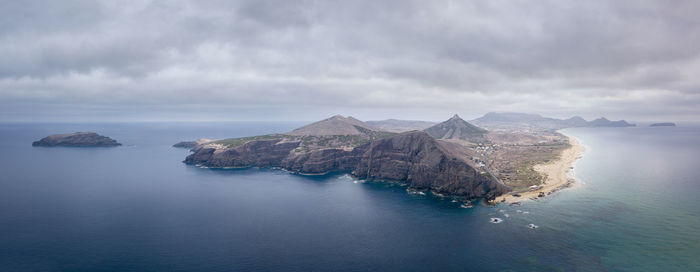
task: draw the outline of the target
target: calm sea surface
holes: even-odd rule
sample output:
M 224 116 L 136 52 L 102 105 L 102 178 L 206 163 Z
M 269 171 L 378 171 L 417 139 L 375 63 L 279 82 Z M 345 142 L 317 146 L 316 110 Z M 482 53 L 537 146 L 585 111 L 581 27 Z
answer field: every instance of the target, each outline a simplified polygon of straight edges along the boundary
M 0 124 L 0 271 L 366 271 L 370 270 L 417 271 L 700 271 L 700 129 L 695 127 L 570 129 L 564 132 L 578 138 L 588 149 L 574 167 L 581 184 L 537 202 L 530 201 L 518 206 L 459 208 L 459 204 L 430 196 L 408 195 L 403 187 L 382 183 L 361 183 L 341 174 L 310 178 L 269 169 L 226 170 L 203 169 L 181 163 L 189 151 L 169 147 L 176 142 L 204 137 L 221 138 L 289 131 L 301 123 L 202 123 L 76 124 Z M 126 146 L 111 148 L 59 148 L 31 147 L 31 142 L 50 134 L 92 130 L 118 140 Z M 501 224 L 489 223 L 491 216 L 505 219 Z M 537 230 L 526 227 L 530 223 L 540 226 Z

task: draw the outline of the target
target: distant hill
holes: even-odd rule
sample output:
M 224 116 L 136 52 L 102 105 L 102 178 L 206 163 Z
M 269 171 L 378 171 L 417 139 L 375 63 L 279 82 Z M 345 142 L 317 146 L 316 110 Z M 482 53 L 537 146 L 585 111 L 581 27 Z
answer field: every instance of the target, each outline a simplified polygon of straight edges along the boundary
M 558 129 L 568 127 L 585 126 L 587 123 L 582 117 L 573 117 L 566 120 L 544 117 L 538 114 L 518 113 L 508 112 L 502 113 L 490 112 L 479 118 L 472 120 L 474 124 L 490 129 L 499 130 L 547 130 Z
M 481 140 L 488 131 L 471 124 L 460 118 L 456 113 L 453 117 L 443 122 L 430 127 L 424 130 L 427 133 L 431 136 L 437 139 L 452 139 L 469 140 L 473 141 L 477 140 Z
M 387 119 L 388 120 L 372 121 L 365 121 L 366 124 L 386 131 L 395 132 L 403 132 L 415 130 L 423 130 L 438 123 L 435 122 L 421 121 L 411 120 Z
M 676 124 L 672 122 L 663 122 L 661 123 L 656 123 L 650 124 L 650 127 L 655 127 L 672 126 L 676 126 Z
M 559 119 L 541 116 L 537 114 L 519 113 L 508 112 L 502 113 L 490 112 L 479 118 L 472 120 L 474 124 L 490 129 L 499 130 L 553 130 L 572 127 L 622 127 L 635 126 L 623 120 L 617 121 L 611 121 L 605 118 L 600 118 L 590 122 L 578 116 L 572 117 L 568 119 Z
M 589 125 L 588 121 L 587 121 L 581 117 L 577 116 L 575 116 L 568 119 L 562 120 L 562 122 L 561 123 L 568 127 L 584 127 Z
M 317 136 L 340 135 L 362 135 L 367 134 L 368 131 L 380 131 L 382 130 L 372 126 L 352 117 L 346 117 L 339 115 L 334 116 L 299 128 L 285 134 L 297 136 Z
M 599 118 L 589 122 L 589 126 L 596 127 L 627 127 L 634 126 L 636 125 L 628 123 L 624 120 L 615 121 L 611 121 L 605 118 L 606 117 L 603 117 Z

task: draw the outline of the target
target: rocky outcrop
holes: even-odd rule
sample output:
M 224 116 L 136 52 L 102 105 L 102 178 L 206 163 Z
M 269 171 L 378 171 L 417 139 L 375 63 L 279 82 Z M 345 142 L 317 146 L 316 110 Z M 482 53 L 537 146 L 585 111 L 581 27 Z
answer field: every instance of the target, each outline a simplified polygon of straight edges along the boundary
M 108 137 L 99 135 L 93 132 L 78 132 L 70 134 L 56 134 L 48 136 L 32 143 L 33 146 L 60 146 L 83 147 L 99 147 L 118 146 L 122 145 L 115 140 Z
M 492 199 L 508 190 L 505 187 L 471 167 L 466 161 L 447 149 L 440 143 L 424 132 L 414 131 L 376 140 L 351 149 L 327 148 L 303 151 L 299 149 L 302 141 L 289 141 L 284 139 L 254 140 L 232 148 L 217 144 L 206 144 L 197 146 L 184 162 L 211 167 L 278 167 L 292 171 L 307 174 L 320 174 L 330 172 L 346 172 L 363 179 L 395 182 L 405 184 L 412 188 L 430 190 L 440 193 L 470 198 L 483 198 Z

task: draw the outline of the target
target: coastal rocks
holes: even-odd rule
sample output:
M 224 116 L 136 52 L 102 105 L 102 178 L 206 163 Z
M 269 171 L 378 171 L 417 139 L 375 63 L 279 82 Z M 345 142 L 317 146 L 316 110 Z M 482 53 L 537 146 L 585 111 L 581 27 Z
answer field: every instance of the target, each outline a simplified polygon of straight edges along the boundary
M 185 159 L 184 163 L 213 167 L 277 167 L 287 170 L 307 174 L 321 174 L 329 172 L 347 172 L 361 179 L 395 182 L 407 185 L 411 188 L 421 191 L 429 190 L 439 194 L 464 197 L 468 199 L 479 198 L 492 199 L 508 191 L 505 187 L 474 169 L 464 160 L 454 155 L 437 141 L 424 132 L 414 131 L 372 141 L 351 149 L 332 148 L 314 149 L 300 152 L 301 141 L 288 141 L 283 139 L 257 140 L 230 148 L 212 143 L 195 147 L 192 154 Z
M 122 145 L 115 140 L 108 137 L 99 135 L 94 132 L 75 132 L 77 133 L 65 134 L 56 134 L 48 136 L 32 143 L 32 146 L 57 146 L 80 147 L 103 147 L 118 146 Z

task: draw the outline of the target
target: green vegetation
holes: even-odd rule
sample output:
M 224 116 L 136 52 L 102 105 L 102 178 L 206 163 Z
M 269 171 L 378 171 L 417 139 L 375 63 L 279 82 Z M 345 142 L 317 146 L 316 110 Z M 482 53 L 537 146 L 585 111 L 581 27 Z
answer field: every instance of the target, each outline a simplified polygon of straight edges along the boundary
M 233 148 L 252 141 L 282 139 L 290 141 L 301 141 L 301 144 L 297 151 L 309 151 L 310 149 L 323 148 L 331 148 L 354 147 L 362 145 L 374 140 L 389 137 L 397 134 L 396 133 L 372 131 L 361 127 L 356 127 L 364 133 L 360 135 L 340 135 L 318 136 L 309 135 L 305 136 L 298 136 L 282 134 L 272 134 L 256 136 L 236 138 L 232 138 L 215 141 L 214 143 L 221 144 L 228 148 Z
M 296 137 L 288 135 L 282 134 L 269 134 L 267 135 L 253 136 L 249 137 L 235 138 L 230 138 L 216 141 L 213 143 L 221 144 L 227 147 L 227 148 L 231 148 L 242 145 L 246 143 L 251 141 L 262 140 L 285 139 L 291 139 Z

